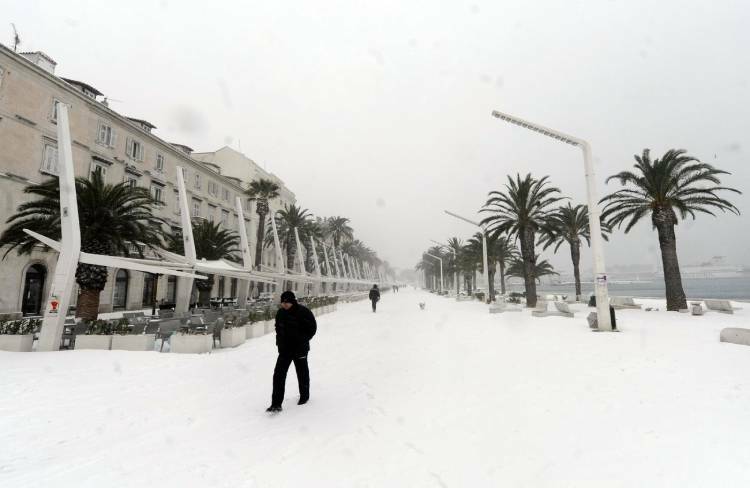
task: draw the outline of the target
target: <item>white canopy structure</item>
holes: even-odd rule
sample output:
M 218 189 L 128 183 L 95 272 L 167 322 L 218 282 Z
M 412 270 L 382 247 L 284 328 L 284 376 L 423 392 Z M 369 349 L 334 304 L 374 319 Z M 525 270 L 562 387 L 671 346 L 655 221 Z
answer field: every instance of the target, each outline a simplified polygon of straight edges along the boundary
M 311 236 L 311 243 L 315 259 L 315 274 L 308 274 L 305 269 L 301 242 L 296 228 L 295 234 L 301 273 L 290 272 L 285 267 L 274 216 L 270 217 L 277 259 L 277 268 L 275 272 L 252 269 L 252 255 L 249 248 L 240 197 L 236 201 L 243 262 L 241 266 L 226 260 L 209 261 L 197 259 L 182 168 L 177 167 L 177 183 L 180 203 L 184 256 L 161 249 L 155 250 L 164 260 L 155 260 L 94 254 L 82 252 L 68 111 L 67 105 L 57 101 L 57 134 L 58 138 L 61 241 L 56 241 L 25 228 L 25 232 L 59 253 L 54 277 L 44 311 L 43 323 L 37 347 L 37 351 L 51 351 L 59 349 L 67 312 L 72 296 L 77 265 L 81 263 L 159 274 L 175 275 L 186 283 L 180 288 L 187 291 L 187 295 L 176 307 L 187 309 L 194 279 L 206 279 L 205 274 L 214 274 L 249 281 L 276 283 L 283 280 L 307 283 L 339 283 L 351 285 L 366 285 L 370 283 L 353 275 L 352 261 L 349 261 L 349 274 L 344 266 L 344 255 L 340 253 L 342 269 L 336 260 L 336 249 L 332 245 L 334 268 L 328 262 L 328 252 L 323 244 L 327 275 L 323 275 L 315 253 L 315 241 Z M 383 281 L 383 274 L 378 271 L 379 280 Z
M 56 241 L 26 229 L 25 232 L 59 253 L 54 277 L 46 303 L 37 351 L 59 351 L 67 311 L 72 297 L 78 263 L 120 268 L 151 273 L 167 274 L 192 279 L 205 279 L 205 276 L 181 270 L 179 264 L 150 260 L 87 253 L 81 251 L 81 241 L 69 121 L 68 106 L 60 102 L 56 102 L 58 115 L 57 126 L 59 164 L 58 165 L 59 178 L 61 241 Z

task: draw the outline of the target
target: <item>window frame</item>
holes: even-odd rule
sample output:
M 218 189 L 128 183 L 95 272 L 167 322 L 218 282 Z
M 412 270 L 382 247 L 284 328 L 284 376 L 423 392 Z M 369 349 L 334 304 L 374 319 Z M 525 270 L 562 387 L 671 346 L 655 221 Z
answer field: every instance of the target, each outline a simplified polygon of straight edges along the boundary
M 164 188 L 160 185 L 155 184 L 151 183 L 150 192 L 152 198 L 159 203 L 164 204 Z
M 108 165 L 100 161 L 92 160 L 90 166 L 89 175 L 89 179 L 93 179 L 93 175 L 96 171 L 100 171 L 102 175 L 102 181 L 106 184 L 107 178 Z
M 165 156 L 161 153 L 157 153 L 156 155 L 155 162 L 155 170 L 160 173 L 164 173 L 164 168 L 166 164 L 166 160 Z
M 102 146 L 110 148 L 114 148 L 116 143 L 116 133 L 114 128 L 112 124 L 107 121 L 103 120 L 99 120 L 97 128 L 96 143 Z M 102 138 L 102 131 L 103 127 L 109 129 L 109 138 Z
M 59 176 L 59 156 L 57 142 L 47 139 L 43 139 L 42 157 L 42 161 L 40 167 L 40 172 L 51 175 L 55 176 Z M 54 152 L 54 168 L 47 168 L 48 155 L 48 149 L 53 150 Z

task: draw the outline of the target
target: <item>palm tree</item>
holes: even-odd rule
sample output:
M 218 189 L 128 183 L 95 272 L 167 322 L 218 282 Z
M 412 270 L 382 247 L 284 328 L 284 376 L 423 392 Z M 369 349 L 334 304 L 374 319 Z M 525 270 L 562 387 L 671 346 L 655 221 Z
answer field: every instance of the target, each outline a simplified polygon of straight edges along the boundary
M 519 254 L 514 242 L 508 236 L 494 234 L 493 239 L 494 243 L 490 249 L 495 261 L 499 264 L 500 274 L 501 294 L 505 295 L 506 291 L 506 285 L 505 280 L 507 272 L 506 271 L 507 266 L 515 259 L 517 259 Z
M 535 250 L 535 235 L 546 226 L 546 221 L 551 211 L 550 207 L 563 198 L 556 195 L 561 191 L 557 188 L 548 186 L 547 175 L 538 180 L 527 174 L 523 180 L 517 173 L 515 180 L 509 176 L 505 191 L 494 191 L 489 193 L 489 198 L 480 211 L 492 214 L 481 221 L 483 225 L 488 225 L 488 233 L 501 233 L 516 238 L 520 241 L 522 259 L 526 270 L 524 278 L 528 307 L 536 307 L 536 282 L 533 277 L 534 265 L 536 261 Z
M 575 286 L 576 300 L 580 300 L 582 294 L 579 268 L 581 240 L 585 240 L 590 247 L 590 232 L 588 206 L 580 204 L 573 207 L 570 203 L 560 208 L 550 215 L 541 241 L 544 250 L 553 245 L 555 254 L 563 243 L 568 243 L 570 247 L 571 257 L 573 263 Z M 602 236 L 607 241 L 610 230 L 604 222 L 601 226 Z
M 494 279 L 496 271 L 496 265 L 495 256 L 492 251 L 494 246 L 496 233 L 490 234 L 486 236 L 487 248 L 487 263 L 489 270 L 485 272 L 483 264 L 484 261 L 483 256 L 483 233 L 477 232 L 469 239 L 468 243 L 478 259 L 478 267 L 480 272 L 487 274 L 489 288 L 487 297 L 490 301 L 494 301 L 495 295 Z
M 342 242 L 353 239 L 353 230 L 349 224 L 351 222 L 348 218 L 337 216 L 326 218 L 326 236 L 331 238 L 337 249 L 338 249 Z
M 740 215 L 739 210 L 729 201 L 719 197 L 717 193 L 724 190 L 740 194 L 738 189 L 720 186 L 719 175 L 730 174 L 686 154 L 685 150 L 670 149 L 659 159 L 651 161 L 649 149 L 644 149 L 641 156 L 634 156 L 636 172 L 624 171 L 609 177 L 606 182 L 616 179 L 625 187 L 605 197 L 600 201 L 606 205 L 601 217 L 610 225 L 619 227 L 625 224 L 625 233 L 629 232 L 637 222 L 647 215 L 651 216 L 652 226 L 657 230 L 661 252 L 666 292 L 667 310 L 676 311 L 687 308 L 686 298 L 682 284 L 676 248 L 676 238 L 674 228 L 678 223 L 678 218 L 696 217 L 696 213 L 704 213 L 714 216 L 715 209 Z
M 457 275 L 462 271 L 461 263 L 462 253 L 464 246 L 463 241 L 457 237 L 452 237 L 448 239 L 446 247 L 450 250 L 450 269 L 456 276 L 455 283 L 457 296 L 460 292 L 460 283 Z
M 483 253 L 481 240 L 474 239 L 470 239 L 464 246 L 460 255 L 459 264 L 464 274 L 467 291 L 471 295 L 476 286 L 476 273 L 483 260 Z
M 269 201 L 278 197 L 280 188 L 278 184 L 270 180 L 262 179 L 252 181 L 246 191 L 246 195 L 248 195 L 251 200 L 255 200 L 256 204 L 256 213 L 259 218 L 257 233 L 257 237 L 255 258 L 255 268 L 260 269 L 264 244 L 266 217 L 269 211 Z
M 151 215 L 154 209 L 159 203 L 152 198 L 147 189 L 138 187 L 132 188 L 125 182 L 113 185 L 104 183 L 99 172 L 94 172 L 91 180 L 77 177 L 75 183 L 81 235 L 81 249 L 88 253 L 128 255 L 134 251 L 143 258 L 143 246 L 150 248 L 159 247 L 160 242 L 162 220 Z M 25 228 L 57 240 L 61 239 L 59 191 L 59 181 L 55 177 L 40 184 L 27 186 L 23 191 L 38 198 L 18 206 L 17 212 L 6 221 L 11 224 L 0 237 L 0 247 L 7 246 L 3 259 L 15 248 L 19 254 L 29 254 L 39 242 L 22 231 Z M 95 320 L 98 314 L 100 295 L 105 286 L 108 276 L 107 267 L 79 263 L 76 272 L 76 281 L 80 289 L 76 311 L 76 316 L 89 320 Z
M 311 246 L 310 237 L 312 237 L 316 242 L 316 252 L 319 265 L 324 266 L 324 254 L 320 243 L 324 240 L 325 234 L 325 221 L 318 217 L 314 220 L 308 220 L 308 221 L 304 229 L 300 231 L 300 237 L 306 252 L 307 258 L 305 265 L 308 272 L 314 269 L 314 257 L 313 250 Z M 306 238 L 302 238 L 303 234 Z
M 304 241 L 309 223 L 312 216 L 307 209 L 299 207 L 294 204 L 290 204 L 277 212 L 277 228 L 280 244 L 282 248 L 286 253 L 286 266 L 290 269 L 294 269 L 296 253 L 296 239 L 294 231 L 296 227 L 301 239 L 299 240 Z M 273 236 L 270 229 L 266 234 L 266 240 L 273 243 Z M 304 260 L 304 255 L 299 258 Z
M 558 273 L 554 271 L 553 267 L 546 259 L 538 262 L 535 261 L 533 267 L 532 276 L 535 281 L 540 281 L 541 276 L 554 275 L 558 275 Z M 511 277 L 525 278 L 525 268 L 526 270 L 525 262 L 520 258 L 516 258 L 511 261 L 507 269 L 507 275 Z M 528 294 L 527 296 L 527 302 L 528 300 Z
M 223 228 L 220 222 L 215 223 L 201 218 L 192 219 L 193 240 L 196 252 L 196 258 L 201 259 L 212 260 L 227 259 L 233 261 L 239 261 L 238 253 L 239 237 L 235 232 Z M 195 280 L 195 285 L 199 292 L 199 299 L 200 303 L 206 303 L 210 297 L 205 295 L 210 294 L 215 282 L 214 275 L 208 274 L 206 280 Z M 166 241 L 167 249 L 178 254 L 184 254 L 184 247 L 181 233 L 166 234 Z

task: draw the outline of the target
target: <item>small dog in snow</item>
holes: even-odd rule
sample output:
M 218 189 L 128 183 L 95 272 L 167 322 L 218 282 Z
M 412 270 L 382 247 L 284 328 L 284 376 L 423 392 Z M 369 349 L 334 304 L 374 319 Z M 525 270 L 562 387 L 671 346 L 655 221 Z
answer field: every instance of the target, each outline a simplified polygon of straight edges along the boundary
M 425 306 L 426 306 L 425 302 L 420 302 L 419 304 L 420 310 L 425 310 Z

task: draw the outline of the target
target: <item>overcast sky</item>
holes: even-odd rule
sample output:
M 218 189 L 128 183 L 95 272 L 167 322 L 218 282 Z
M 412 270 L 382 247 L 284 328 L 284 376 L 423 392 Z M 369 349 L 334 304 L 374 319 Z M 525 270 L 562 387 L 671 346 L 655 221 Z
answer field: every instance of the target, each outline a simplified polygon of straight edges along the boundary
M 446 208 L 475 218 L 489 191 L 502 188 L 508 173 L 545 175 L 575 202 L 585 202 L 581 151 L 490 118 L 494 108 L 591 140 L 601 196 L 619 185 L 604 185 L 605 177 L 633 165 L 633 155 L 649 147 L 657 156 L 670 148 L 686 148 L 692 155 L 734 173 L 723 182 L 746 193 L 732 199 L 746 215 L 703 216 L 678 226 L 678 249 L 683 265 L 724 254 L 733 263 L 748 263 L 750 193 L 750 96 L 750 4 L 745 0 L 479 1 L 245 1 L 241 2 L 155 1 L 112 2 L 0 0 L 2 43 L 11 43 L 11 21 L 19 28 L 23 50 L 43 50 L 58 62 L 57 75 L 86 81 L 116 101 L 110 106 L 123 114 L 152 121 L 159 136 L 206 152 L 230 144 L 282 178 L 304 207 L 321 216 L 349 216 L 358 237 L 397 267 L 412 267 L 433 238 L 470 237 L 474 229 L 441 213 Z M 606 248 L 608 264 L 656 263 L 657 237 L 647 221 L 628 235 L 617 232 Z M 565 249 L 551 261 L 566 272 L 570 257 Z

